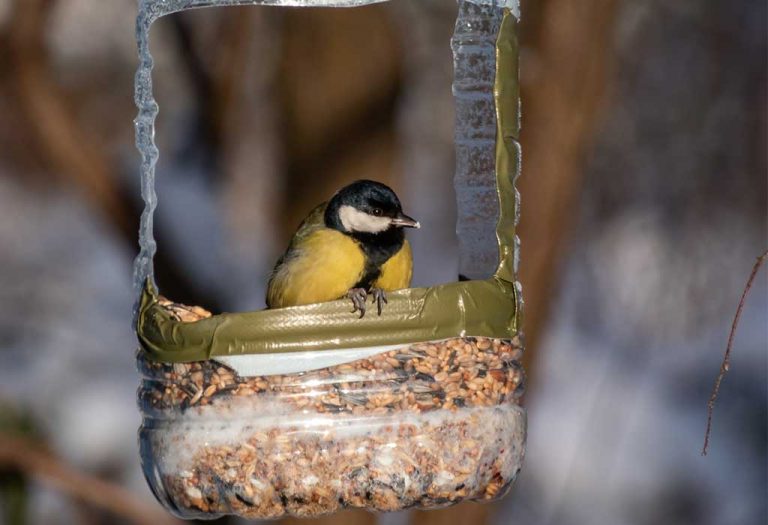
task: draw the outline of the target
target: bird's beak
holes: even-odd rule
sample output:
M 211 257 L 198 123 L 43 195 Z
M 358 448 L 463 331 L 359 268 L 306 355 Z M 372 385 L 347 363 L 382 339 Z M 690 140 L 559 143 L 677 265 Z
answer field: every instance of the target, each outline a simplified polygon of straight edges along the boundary
M 396 226 L 403 227 L 420 228 L 420 223 L 414 219 L 400 212 L 396 217 L 392 219 L 392 224 Z

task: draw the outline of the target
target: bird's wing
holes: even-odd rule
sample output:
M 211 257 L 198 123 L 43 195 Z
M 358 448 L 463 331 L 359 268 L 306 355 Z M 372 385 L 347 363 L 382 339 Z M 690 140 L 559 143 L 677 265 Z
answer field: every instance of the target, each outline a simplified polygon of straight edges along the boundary
M 324 213 L 327 202 L 323 202 L 314 208 L 300 224 L 290 241 L 288 247 L 284 253 L 277 261 L 270 277 L 270 282 L 269 287 L 271 287 L 275 275 L 283 264 L 295 254 L 298 245 L 312 233 L 317 230 L 325 227 L 324 222 Z
M 314 208 L 301 223 L 291 240 L 288 250 L 288 252 L 297 245 L 298 245 L 310 235 L 319 229 L 325 228 L 324 215 L 327 202 L 323 202 Z
M 410 245 L 406 239 L 401 249 L 381 266 L 381 273 L 378 279 L 374 282 L 373 286 L 385 290 L 394 290 L 406 288 L 410 286 L 412 275 L 412 254 Z
M 279 308 L 328 301 L 340 298 L 361 278 L 365 265 L 365 255 L 357 243 L 349 237 L 335 230 L 322 227 L 303 232 L 307 234 L 292 242 L 292 247 L 284 258 L 283 262 L 276 267 L 269 284 L 267 301 L 269 308 Z

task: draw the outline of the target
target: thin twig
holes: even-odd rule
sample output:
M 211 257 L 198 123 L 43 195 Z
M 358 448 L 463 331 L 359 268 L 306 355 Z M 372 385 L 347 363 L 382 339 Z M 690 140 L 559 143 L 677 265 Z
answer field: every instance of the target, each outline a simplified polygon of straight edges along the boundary
M 0 434 L 0 467 L 13 467 L 21 472 L 61 491 L 70 496 L 99 508 L 103 509 L 132 523 L 150 525 L 173 524 L 178 522 L 160 509 L 160 507 L 144 501 L 122 487 L 76 470 L 71 466 L 58 459 L 40 447 L 33 445 L 22 439 Z
M 723 378 L 730 368 L 730 356 L 737 327 L 740 319 L 747 295 L 752 287 L 758 271 L 768 258 L 768 250 L 760 256 L 757 259 L 744 289 L 737 308 L 731 328 L 723 360 L 710 397 L 707 406 L 707 423 L 703 448 L 701 454 L 706 457 L 708 451 L 714 407 Z

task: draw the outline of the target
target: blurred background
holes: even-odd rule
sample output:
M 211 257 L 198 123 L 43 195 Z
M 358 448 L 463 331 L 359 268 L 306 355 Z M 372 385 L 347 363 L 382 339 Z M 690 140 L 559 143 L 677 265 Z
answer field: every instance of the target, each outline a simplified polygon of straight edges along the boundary
M 748 299 L 715 415 L 710 455 L 701 457 L 707 402 L 737 303 L 750 269 L 767 244 L 767 6 L 763 0 L 700 1 L 692 0 L 523 0 L 522 11 L 523 175 L 517 183 L 523 198 L 521 274 L 525 295 L 529 382 L 529 445 L 524 469 L 508 497 L 493 505 L 466 504 L 440 511 L 375 515 L 351 511 L 315 522 L 341 524 L 527 524 L 532 525 L 765 524 L 768 484 L 768 283 L 764 269 Z M 218 311 L 262 308 L 266 276 L 304 213 L 348 181 L 368 177 L 391 184 L 424 227 L 411 237 L 416 257 L 415 286 L 456 279 L 451 35 L 457 6 L 450 0 L 395 0 L 389 3 L 348 10 L 253 8 L 210 9 L 174 15 L 155 24 L 152 35 L 161 158 L 158 168 L 157 276 L 164 295 Z M 0 522 L 5 523 L 170 523 L 144 484 L 138 461 L 132 304 L 131 262 L 136 253 L 139 200 L 138 155 L 133 146 L 133 74 L 135 70 L 134 0 L 0 0 Z

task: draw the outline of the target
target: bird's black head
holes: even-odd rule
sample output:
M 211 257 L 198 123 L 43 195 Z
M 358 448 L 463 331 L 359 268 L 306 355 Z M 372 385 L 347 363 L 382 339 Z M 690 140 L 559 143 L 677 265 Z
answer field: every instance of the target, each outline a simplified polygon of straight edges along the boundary
M 374 235 L 405 227 L 420 228 L 420 223 L 403 213 L 399 199 L 392 189 L 385 185 L 374 181 L 366 180 L 359 180 L 343 188 L 336 193 L 329 202 L 325 212 L 325 220 L 326 226 L 351 235 L 359 234 Z

